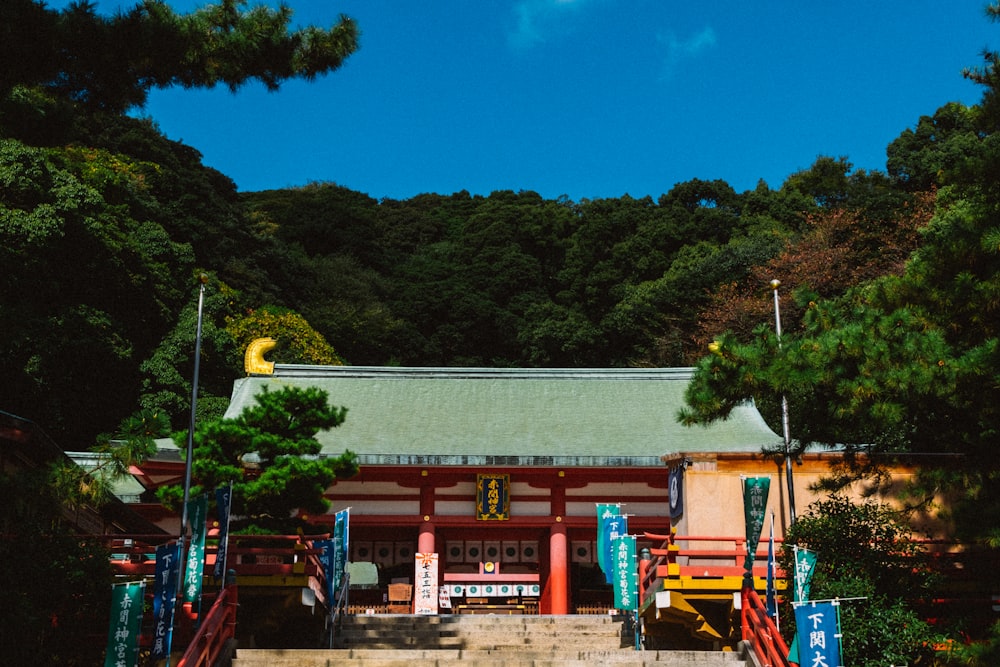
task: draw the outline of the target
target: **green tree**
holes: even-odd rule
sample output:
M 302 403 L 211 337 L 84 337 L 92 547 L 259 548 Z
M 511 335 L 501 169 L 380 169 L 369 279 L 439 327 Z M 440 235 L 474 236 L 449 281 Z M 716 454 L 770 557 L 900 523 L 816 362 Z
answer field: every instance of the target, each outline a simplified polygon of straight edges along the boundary
M 933 116 L 922 116 L 914 129 L 906 129 L 887 147 L 887 170 L 890 176 L 907 190 L 916 192 L 946 185 L 959 179 L 977 162 L 982 158 L 984 136 L 979 131 L 979 115 L 982 111 L 977 107 L 969 107 L 952 101 L 938 109 Z
M 848 443 L 848 454 L 860 452 L 871 455 L 857 461 L 869 463 L 889 460 L 896 455 L 914 455 L 924 464 L 911 491 L 920 502 L 942 495 L 950 500 L 947 514 L 960 538 L 1000 547 L 1000 474 L 995 451 L 1000 415 L 1000 242 L 1000 56 L 988 50 L 983 66 L 965 74 L 985 87 L 981 103 L 971 110 L 948 105 L 895 143 L 890 154 L 896 181 L 948 185 L 938 190 L 935 214 L 921 230 L 921 242 L 900 275 L 866 281 L 840 296 L 824 299 L 806 288 L 795 294 L 803 313 L 801 330 L 783 337 L 781 351 L 765 326 L 748 338 L 720 334 L 710 356 L 702 360 L 688 394 L 690 408 L 681 415 L 684 420 L 695 423 L 724 417 L 737 401 L 759 396 L 788 396 L 801 443 Z M 827 185 L 811 191 L 851 192 L 850 177 L 832 179 L 832 164 L 824 172 L 837 187 Z M 879 470 L 866 465 L 853 469 L 840 481 Z M 988 14 L 1000 17 L 1000 3 L 990 3 Z M 882 185 L 872 180 L 867 193 L 875 195 Z M 962 158 L 965 145 L 976 147 Z M 873 201 L 892 201 L 892 197 L 876 197 Z M 866 214 L 866 224 L 877 218 Z
M 784 335 L 780 350 L 771 327 L 763 325 L 747 340 L 726 333 L 716 339 L 712 354 L 702 360 L 687 394 L 689 406 L 681 418 L 692 423 L 724 418 L 735 404 L 752 397 L 788 396 L 799 445 L 846 443 L 849 463 L 864 464 L 837 472 L 837 483 L 862 475 L 879 474 L 881 465 L 897 456 L 915 455 L 923 465 L 910 492 L 915 502 L 930 503 L 935 496 L 950 498 L 946 516 L 954 521 L 956 535 L 965 540 L 1000 546 L 996 517 L 1000 515 L 1000 475 L 995 452 L 1000 394 L 1000 341 L 995 310 L 1000 297 L 1000 235 L 996 230 L 996 204 L 971 190 L 960 200 L 951 189 L 939 194 L 938 211 L 923 232 L 924 245 L 914 253 L 903 274 L 869 281 L 836 298 L 822 299 L 805 289 L 795 295 L 803 314 L 801 332 Z M 866 456 L 851 460 L 856 452 Z
M 785 240 L 775 231 L 762 231 L 735 236 L 721 246 L 705 241 L 684 245 L 675 255 L 668 269 L 657 279 L 627 286 L 621 299 L 602 322 L 623 349 L 633 351 L 632 363 L 636 365 L 675 366 L 687 365 L 705 350 L 691 334 L 691 326 L 698 313 L 719 289 L 719 285 L 742 278 L 754 267 L 762 264 L 781 250 Z
M 181 295 L 176 285 L 186 263 L 191 261 L 191 247 L 173 239 L 154 221 L 132 215 L 131 205 L 150 196 L 147 178 L 153 166 L 105 150 L 32 148 L 14 140 L 0 139 L 0 262 L 6 268 L 0 276 L 0 316 L 7 344 L 0 365 L 5 380 L 0 391 L 0 403 L 8 410 L 35 417 L 44 416 L 52 432 L 89 440 L 135 410 L 135 369 L 169 321 Z
M 926 226 L 934 213 L 935 195 L 931 192 L 915 194 L 889 215 L 873 219 L 863 211 L 846 208 L 824 209 L 805 215 L 802 233 L 790 238 L 781 238 L 782 249 L 749 266 L 742 276 L 735 270 L 722 271 L 706 305 L 697 316 L 698 332 L 695 336 L 700 354 L 713 338 L 728 330 L 744 341 L 758 324 L 773 320 L 773 305 L 769 284 L 772 279 L 780 279 L 783 294 L 804 288 L 823 298 L 837 297 L 855 285 L 885 275 L 902 273 L 906 261 L 921 241 L 920 230 Z M 794 301 L 786 299 L 781 308 L 787 331 L 796 331 L 803 312 Z
M 316 388 L 285 387 L 276 391 L 263 391 L 257 398 L 257 405 L 248 407 L 238 417 L 220 419 L 199 424 L 194 433 L 194 448 L 192 497 L 233 482 L 233 515 L 241 518 L 234 528 L 252 531 L 280 532 L 292 530 L 301 523 L 292 515 L 299 510 L 315 515 L 324 513 L 330 506 L 323 494 L 335 479 L 350 477 L 357 472 L 356 457 L 349 450 L 337 458 L 320 456 L 321 446 L 314 436 L 318 433 L 340 425 L 346 417 L 346 408 L 329 406 L 327 393 Z M 160 499 L 176 508 L 183 496 L 183 488 L 178 485 L 160 488 Z
M 40 88 L 62 100 L 91 108 L 119 112 L 144 104 L 149 89 L 177 86 L 210 88 L 222 83 L 234 91 L 250 80 L 258 80 L 273 91 L 289 78 L 313 78 L 337 69 L 358 46 L 358 31 L 354 22 L 344 15 L 329 31 L 312 26 L 288 31 L 293 11 L 285 5 L 275 10 L 262 5 L 246 10 L 246 0 L 225 0 L 187 14 L 177 14 L 163 0 L 147 0 L 111 17 L 97 15 L 94 2 L 76 2 L 59 12 L 36 0 L 9 0 L 0 5 L 0 60 L 8 64 L 0 75 L 0 100 L 26 88 Z
M 403 325 L 402 320 L 395 314 L 389 301 L 392 291 L 388 288 L 389 277 L 370 267 L 364 266 L 351 256 L 338 255 L 313 258 L 308 263 L 310 279 L 302 284 L 303 293 L 300 305 L 301 312 L 326 340 L 335 342 L 339 355 L 357 365 L 378 365 L 390 362 L 394 354 L 395 337 Z
M 320 365 L 343 365 L 344 362 L 329 343 L 300 315 L 289 309 L 272 306 L 265 306 L 240 315 L 227 317 L 227 329 L 234 338 L 239 348 L 244 349 L 255 339 L 268 337 L 276 339 L 278 345 L 272 356 L 273 361 L 284 363 L 300 363 Z
M 100 663 L 110 610 L 110 589 L 113 582 L 109 550 L 98 541 L 78 536 L 66 519 L 82 508 L 99 509 L 111 499 L 113 482 L 129 474 L 129 468 L 155 451 L 154 439 L 170 431 L 166 414 L 140 411 L 122 421 L 115 433 L 102 435 L 94 451 L 98 454 L 97 465 L 85 469 L 62 455 L 44 467 L 0 471 L 0 494 L 6 501 L 0 505 L 0 577 L 5 583 L 0 589 L 0 604 L 4 610 L 4 622 L 0 624 L 0 660 L 5 664 L 67 665 L 80 667 Z
M 94 463 L 84 467 L 67 458 L 61 458 L 51 465 L 48 484 L 67 509 L 76 510 L 86 506 L 98 508 L 108 503 L 114 496 L 114 484 L 131 475 L 132 466 L 140 464 L 156 452 L 155 439 L 168 436 L 170 432 L 169 418 L 165 412 L 159 411 L 140 410 L 124 419 L 113 434 L 100 434 L 97 442 L 90 450 L 97 455 Z
M 256 215 L 263 216 L 276 227 L 276 235 L 287 243 L 300 245 L 310 257 L 342 254 L 358 258 L 368 264 L 379 265 L 378 253 L 381 247 L 377 240 L 380 230 L 376 222 L 377 201 L 368 196 L 331 183 L 312 183 L 302 187 L 241 194 L 241 199 L 252 207 Z
M 817 564 L 811 581 L 810 598 L 817 600 L 839 598 L 862 598 L 843 601 L 840 607 L 841 627 L 843 635 L 843 664 L 861 667 L 883 667 L 887 664 L 925 664 L 934 654 L 933 646 L 938 638 L 927 623 L 915 612 L 911 603 L 931 591 L 932 580 L 919 546 L 912 540 L 904 518 L 888 507 L 871 502 L 855 503 L 841 496 L 833 496 L 812 504 L 790 529 L 778 558 L 780 567 L 787 572 L 794 572 L 793 546 L 807 548 L 817 555 Z M 781 611 L 784 619 L 794 618 L 790 602 L 786 602 Z M 786 634 L 791 636 L 794 623 L 783 623 Z
M 63 487 L 56 480 L 64 475 L 61 466 L 54 469 L 46 468 L 0 472 L 0 494 L 5 500 L 0 506 L 0 577 L 4 583 L 0 588 L 0 606 L 3 610 L 3 621 L 0 625 L 0 659 L 4 664 L 83 667 L 101 663 L 104 647 L 100 637 L 106 636 L 110 607 L 110 591 L 113 580 L 108 549 L 90 540 L 81 540 L 63 520 L 64 499 L 58 491 Z
M 139 364 L 138 369 L 141 380 L 138 401 L 145 410 L 165 412 L 174 424 L 186 422 L 190 409 L 197 327 L 197 281 L 191 279 L 191 295 L 186 304 L 180 308 L 173 326 L 164 332 L 158 344 Z M 205 290 L 197 412 L 197 420 L 209 420 L 222 417 L 229 402 L 233 380 L 243 369 L 243 350 L 238 347 L 235 339 L 226 327 L 226 320 L 243 302 L 243 295 L 211 276 Z

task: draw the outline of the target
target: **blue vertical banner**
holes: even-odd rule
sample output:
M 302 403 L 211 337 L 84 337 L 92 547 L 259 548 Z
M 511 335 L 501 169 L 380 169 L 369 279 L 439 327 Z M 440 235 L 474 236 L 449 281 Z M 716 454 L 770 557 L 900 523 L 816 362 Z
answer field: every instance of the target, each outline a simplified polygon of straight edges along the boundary
M 349 517 L 349 508 L 336 513 L 335 518 L 333 541 L 333 559 L 332 568 L 333 580 L 332 584 L 334 592 L 338 591 L 341 585 L 346 566 L 348 551 Z
M 187 553 L 186 565 L 183 583 L 183 601 L 192 603 L 194 608 L 199 607 L 193 603 L 200 603 L 202 588 L 202 580 L 205 562 L 205 542 L 208 500 L 207 494 L 190 501 L 188 505 L 188 514 L 191 526 L 191 539 Z
M 219 526 L 217 554 L 213 574 L 214 579 L 218 580 L 224 577 L 226 569 L 229 530 L 232 496 L 232 482 L 226 487 L 220 487 L 216 489 L 216 504 Z
M 840 634 L 836 602 L 810 602 L 795 605 L 796 637 L 799 648 L 799 664 L 811 666 L 842 667 L 840 645 Z
M 335 542 L 332 538 L 327 540 L 315 540 L 312 546 L 320 551 L 318 558 L 322 567 L 326 584 L 325 595 L 326 593 L 328 607 L 332 609 L 334 602 L 334 594 L 336 586 L 333 580 L 335 568 L 336 548 Z
M 145 590 L 145 581 L 113 585 L 109 628 L 104 665 L 108 667 L 135 667 L 138 659 L 139 638 L 143 613 L 143 598 Z
M 608 567 L 604 570 L 606 577 L 606 583 L 613 584 L 617 572 L 616 568 L 617 564 L 614 548 L 614 540 L 627 534 L 628 530 L 628 525 L 627 516 L 623 515 L 610 516 L 604 521 L 603 528 L 605 551 L 605 561 Z
M 180 572 L 181 554 L 181 544 L 176 541 L 157 547 L 155 564 L 153 610 L 153 641 L 151 649 L 152 659 L 166 659 L 171 650 L 174 613 Z
M 342 550 L 345 563 L 350 559 L 348 558 L 350 543 L 350 507 L 349 507 L 337 513 L 337 521 L 340 522 L 342 517 L 342 531 L 343 539 Z
M 607 573 L 610 567 L 608 560 L 609 549 L 606 543 L 606 535 L 604 525 L 606 520 L 612 517 L 620 514 L 620 504 L 597 504 L 596 544 L 598 564 L 602 572 Z
M 612 546 L 614 570 L 614 602 L 615 608 L 623 610 L 634 611 L 638 602 L 638 565 L 636 557 L 636 536 L 623 535 L 615 538 L 611 541 Z
M 670 470 L 668 482 L 669 496 L 669 516 L 672 521 L 678 519 L 683 515 L 684 509 L 683 483 L 684 481 L 684 465 L 683 463 Z

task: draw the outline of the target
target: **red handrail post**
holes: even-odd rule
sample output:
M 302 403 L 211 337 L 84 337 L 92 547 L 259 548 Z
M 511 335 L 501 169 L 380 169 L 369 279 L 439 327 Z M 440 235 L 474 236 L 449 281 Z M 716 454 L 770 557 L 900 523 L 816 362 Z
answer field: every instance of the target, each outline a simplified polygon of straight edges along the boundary
M 750 640 L 751 636 L 750 624 L 749 619 L 750 595 L 753 591 L 745 586 L 741 590 L 741 636 L 744 641 Z
M 237 602 L 238 596 L 234 573 L 231 569 L 227 575 L 226 583 L 209 611 L 204 617 L 197 632 L 177 664 L 177 667 L 209 667 L 217 663 L 221 656 L 227 642 L 235 636 Z
M 238 587 L 236 583 L 235 570 L 228 570 L 226 577 L 226 588 L 229 593 L 229 598 L 227 602 L 226 617 L 225 623 L 227 638 L 235 638 L 237 620 L 238 598 Z
M 764 667 L 790 667 L 787 657 L 788 653 L 788 648 L 772 619 L 768 616 L 764 605 L 756 591 L 751 587 L 744 585 L 741 594 L 741 623 L 742 637 Z

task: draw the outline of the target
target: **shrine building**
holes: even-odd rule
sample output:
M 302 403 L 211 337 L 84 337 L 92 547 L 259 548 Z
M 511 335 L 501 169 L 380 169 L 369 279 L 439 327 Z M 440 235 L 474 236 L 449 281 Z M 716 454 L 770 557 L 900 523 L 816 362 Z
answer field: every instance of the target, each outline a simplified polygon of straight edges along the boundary
M 458 604 L 468 600 L 486 603 L 519 600 L 538 613 L 563 614 L 611 604 L 611 591 L 596 563 L 596 504 L 617 503 L 629 520 L 629 534 L 663 534 L 671 529 L 671 502 L 674 506 L 674 526 L 689 533 L 741 535 L 743 524 L 739 476 L 748 464 L 781 480 L 775 463 L 761 457 L 761 449 L 782 443 L 750 403 L 735 410 L 729 419 L 707 426 L 685 427 L 676 420 L 692 370 L 647 368 L 609 369 L 418 368 L 284 365 L 262 361 L 260 346 L 251 345 L 247 357 L 248 376 L 236 381 L 226 417 L 237 417 L 265 388 L 314 387 L 327 391 L 331 405 L 348 407 L 346 422 L 317 436 L 326 455 L 337 456 L 349 449 L 357 455 L 360 471 L 354 478 L 335 481 L 326 494 L 332 505 L 328 516 L 307 518 L 314 524 L 331 523 L 335 512 L 350 507 L 350 562 L 375 564 L 380 585 L 412 579 L 416 553 L 438 553 L 441 588 Z M 670 498 L 670 472 L 685 468 L 686 483 Z M 772 506 L 782 506 L 776 483 Z M 684 501 L 696 494 L 699 504 Z

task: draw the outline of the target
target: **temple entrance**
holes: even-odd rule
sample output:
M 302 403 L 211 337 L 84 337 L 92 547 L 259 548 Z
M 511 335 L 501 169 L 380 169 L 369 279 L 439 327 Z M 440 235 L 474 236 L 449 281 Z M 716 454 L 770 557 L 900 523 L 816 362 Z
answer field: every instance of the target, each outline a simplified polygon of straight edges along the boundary
M 529 614 L 550 613 L 552 562 L 548 529 L 518 528 L 492 524 L 488 526 L 449 527 L 435 531 L 434 543 L 438 559 L 438 583 L 440 591 L 440 613 L 473 614 Z M 352 563 L 370 563 L 363 580 L 356 582 L 352 573 L 351 605 L 357 613 L 387 613 L 390 602 L 388 596 L 390 584 L 414 584 L 416 555 L 420 538 L 418 528 L 361 526 L 352 529 L 350 549 Z M 607 614 L 613 612 L 613 592 L 598 564 L 592 529 L 573 529 L 568 535 L 564 567 L 566 583 L 566 612 L 573 614 Z
M 537 530 L 512 529 L 497 524 L 486 527 L 452 528 L 440 531 L 437 542 L 441 560 L 442 599 L 447 598 L 451 613 L 522 615 L 538 614 L 546 580 L 543 531 Z

